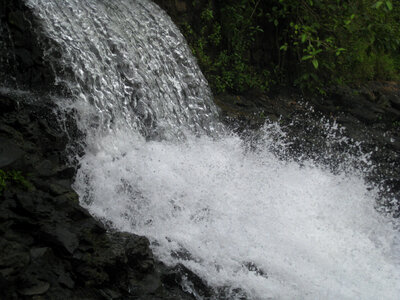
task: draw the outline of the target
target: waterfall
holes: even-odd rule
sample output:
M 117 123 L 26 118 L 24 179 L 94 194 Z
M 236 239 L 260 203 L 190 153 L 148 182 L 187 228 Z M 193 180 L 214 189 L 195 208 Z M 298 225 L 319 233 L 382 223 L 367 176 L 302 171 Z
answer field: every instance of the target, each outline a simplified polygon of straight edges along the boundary
M 104 131 L 113 128 L 128 126 L 137 131 L 141 131 L 146 136 L 178 133 L 174 131 L 184 128 L 193 132 L 215 132 L 220 126 L 216 121 L 217 111 L 211 99 L 211 92 L 190 51 L 182 35 L 166 14 L 156 5 L 148 1 L 98 1 L 94 0 L 80 1 L 54 1 L 30 0 L 26 3 L 33 9 L 45 29 L 45 35 L 58 45 L 58 49 L 47 49 L 47 55 L 51 56 L 53 52 L 62 57 L 53 62 L 58 77 L 57 83 L 67 87 L 78 104 L 77 109 L 86 111 L 80 115 L 81 126 L 85 131 L 89 127 L 96 127 L 97 131 Z
M 347 167 L 350 161 L 361 161 L 364 156 L 346 158 L 335 172 L 315 161 L 305 159 L 299 162 L 283 155 L 287 146 L 283 136 L 276 140 L 282 129 L 276 124 L 266 124 L 259 134 L 260 138 L 251 145 L 225 128 L 218 120 L 218 112 L 212 101 L 209 88 L 181 34 L 169 18 L 158 6 L 147 0 L 26 0 L 42 26 L 44 33 L 59 48 L 46 50 L 47 59 L 57 76 L 57 85 L 66 87 L 70 97 L 59 101 L 60 108 L 75 111 L 79 127 L 86 135 L 84 156 L 79 157 L 79 168 L 74 186 L 81 198 L 81 203 L 93 214 L 117 229 L 149 237 L 155 255 L 168 265 L 183 264 L 202 278 L 209 285 L 229 299 L 400 299 L 400 234 L 393 229 L 393 220 L 378 213 L 374 207 L 378 191 L 364 182 L 362 171 Z

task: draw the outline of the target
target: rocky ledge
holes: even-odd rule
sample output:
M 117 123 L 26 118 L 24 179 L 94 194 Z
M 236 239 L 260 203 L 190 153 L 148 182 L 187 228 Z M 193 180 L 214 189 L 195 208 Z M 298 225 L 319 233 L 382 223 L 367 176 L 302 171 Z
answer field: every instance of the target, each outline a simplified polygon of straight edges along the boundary
M 42 101 L 27 101 L 28 95 L 23 95 L 24 100 L 19 101 L 19 96 L 0 95 L 0 168 L 6 172 L 19 171 L 25 180 L 9 180 L 0 195 L 0 299 L 193 299 L 187 288 L 188 283 L 182 281 L 182 277 L 191 278 L 191 284 L 198 285 L 203 283 L 181 265 L 171 270 L 154 258 L 147 239 L 133 234 L 110 232 L 79 205 L 78 196 L 70 187 L 76 170 L 66 164 L 66 147 L 69 141 L 65 133 L 61 128 L 50 102 Z M 68 127 L 68 133 L 77 132 L 73 122 L 67 120 L 63 125 Z

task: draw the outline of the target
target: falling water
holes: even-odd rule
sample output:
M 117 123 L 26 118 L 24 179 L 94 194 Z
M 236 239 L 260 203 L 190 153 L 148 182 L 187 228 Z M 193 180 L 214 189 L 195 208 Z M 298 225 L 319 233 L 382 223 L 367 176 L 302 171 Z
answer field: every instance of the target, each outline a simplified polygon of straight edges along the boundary
M 212 133 L 222 126 L 216 122 L 217 111 L 211 99 L 211 94 L 204 77 L 200 71 L 182 35 L 166 14 L 158 6 L 148 1 L 135 1 L 121 0 L 113 1 L 79 0 L 58 1 L 30 0 L 26 2 L 34 11 L 36 16 L 40 19 L 45 30 L 44 34 L 59 46 L 55 49 L 48 49 L 46 54 L 55 71 L 59 75 L 57 84 L 66 86 L 74 97 L 76 109 L 81 112 L 79 121 L 84 131 L 90 130 L 92 134 L 126 126 L 147 136 L 177 135 L 183 129 L 198 133 Z M 60 56 L 55 62 L 52 56 Z
M 393 229 L 393 220 L 378 213 L 374 208 L 377 191 L 363 180 L 363 170 L 346 167 L 356 161 L 367 161 L 363 155 L 342 157 L 335 172 L 323 164 L 311 159 L 292 159 L 284 155 L 287 146 L 283 136 L 276 140 L 282 130 L 277 124 L 266 124 L 259 134 L 259 138 L 250 144 L 224 128 L 217 120 L 217 110 L 212 102 L 209 89 L 182 36 L 166 14 L 157 6 L 147 0 L 82 1 L 72 0 L 27 0 L 28 4 L 41 22 L 46 37 L 52 39 L 62 50 L 54 69 L 58 76 L 58 83 L 66 86 L 71 93 L 70 101 L 61 101 L 60 106 L 65 109 L 72 108 L 77 112 L 77 123 L 86 134 L 85 153 L 81 158 L 75 186 L 83 204 L 95 215 L 118 229 L 148 236 L 157 257 L 169 265 L 184 264 L 212 287 L 231 298 L 266 299 L 400 299 L 400 235 Z M 47 49 L 48 61 L 52 64 L 51 56 L 55 49 Z

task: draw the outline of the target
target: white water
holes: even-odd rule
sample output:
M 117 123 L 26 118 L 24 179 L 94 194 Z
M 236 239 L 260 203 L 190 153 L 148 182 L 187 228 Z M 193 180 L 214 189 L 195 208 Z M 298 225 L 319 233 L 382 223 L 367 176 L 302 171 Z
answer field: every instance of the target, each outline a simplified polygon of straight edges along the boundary
M 302 167 L 293 162 L 278 160 L 269 150 L 268 140 L 260 144 L 256 151 L 248 151 L 239 137 L 229 136 L 214 140 L 207 137 L 189 137 L 186 142 L 147 142 L 141 137 L 122 131 L 98 141 L 98 151 L 89 153 L 82 159 L 76 187 L 94 214 L 114 223 L 117 228 L 147 236 L 154 242 L 154 250 L 158 257 L 170 264 L 183 263 L 213 286 L 241 287 L 251 299 L 399 299 L 400 285 L 399 245 L 395 245 L 396 235 L 391 226 L 374 208 L 375 191 L 369 191 L 359 175 L 334 175 L 320 167 L 307 163 Z M 191 253 L 177 259 L 175 253 Z M 245 267 L 253 263 L 253 272 Z M 256 268 L 267 275 L 256 274 Z M 88 179 L 91 190 L 87 190 Z
M 111 223 L 115 228 L 147 236 L 158 258 L 171 266 L 181 262 L 215 288 L 224 287 L 232 290 L 230 298 L 240 297 L 233 290 L 240 287 L 248 299 L 400 299 L 400 255 L 399 234 L 392 227 L 391 221 L 374 210 L 376 191 L 365 184 L 362 173 L 345 166 L 360 158 L 349 157 L 341 163 L 346 172 L 330 172 L 328 168 L 309 161 L 295 162 L 289 159 L 278 159 L 273 152 L 285 153 L 285 141 L 273 142 L 272 135 L 280 130 L 279 126 L 265 126 L 259 142 L 251 146 L 233 134 L 228 134 L 216 120 L 216 110 L 210 99 L 210 92 L 182 37 L 170 20 L 157 6 L 145 0 L 91 1 L 48 1 L 28 0 L 29 4 L 43 23 L 46 35 L 63 48 L 61 62 L 69 76 L 59 70 L 59 79 L 69 87 L 74 100 L 59 105 L 76 108 L 79 126 L 87 135 L 85 154 L 81 159 L 75 185 L 83 204 L 95 215 Z

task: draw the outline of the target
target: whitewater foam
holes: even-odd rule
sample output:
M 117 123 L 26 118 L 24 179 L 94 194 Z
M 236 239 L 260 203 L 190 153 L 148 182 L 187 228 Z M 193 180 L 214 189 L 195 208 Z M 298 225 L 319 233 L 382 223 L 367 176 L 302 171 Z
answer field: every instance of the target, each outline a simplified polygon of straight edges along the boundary
M 297 162 L 279 159 L 270 151 L 268 132 L 263 133 L 266 137 L 253 151 L 237 136 L 227 136 L 217 139 L 189 136 L 186 142 L 145 141 L 142 137 L 122 131 L 98 141 L 98 152 L 88 153 L 83 157 L 75 186 L 85 204 L 93 214 L 111 222 L 118 229 L 144 235 L 150 238 L 156 255 L 168 264 L 182 263 L 215 287 L 241 288 L 249 299 L 398 299 L 400 292 L 400 275 L 398 233 L 393 230 L 390 220 L 379 214 L 374 208 L 377 191 L 371 189 L 357 173 L 342 172 L 334 175 L 329 170 L 310 161 Z

